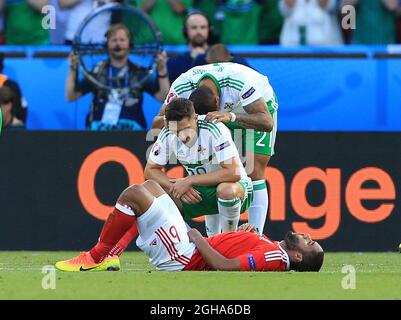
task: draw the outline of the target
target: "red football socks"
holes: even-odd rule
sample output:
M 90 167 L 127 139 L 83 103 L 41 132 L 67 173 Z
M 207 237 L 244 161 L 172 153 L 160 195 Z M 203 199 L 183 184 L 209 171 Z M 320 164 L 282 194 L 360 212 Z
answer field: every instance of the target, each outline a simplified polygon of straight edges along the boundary
M 108 254 L 109 256 L 110 251 L 131 228 L 135 225 L 136 230 L 136 217 L 126 214 L 122 212 L 116 208 L 114 208 L 113 213 L 110 214 L 104 225 L 97 244 L 90 250 L 90 254 L 95 262 L 96 263 L 100 263 Z
M 109 254 L 112 255 L 116 255 L 120 256 L 126 249 L 128 246 L 132 241 L 138 234 L 138 230 L 137 225 L 135 222 L 132 226 L 119 241 L 111 250 Z

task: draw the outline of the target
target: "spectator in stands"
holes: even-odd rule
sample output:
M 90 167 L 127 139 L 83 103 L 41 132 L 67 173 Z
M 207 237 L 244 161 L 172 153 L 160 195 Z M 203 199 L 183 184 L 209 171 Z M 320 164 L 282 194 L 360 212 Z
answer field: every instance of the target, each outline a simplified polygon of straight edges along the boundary
M 189 50 L 181 54 L 171 58 L 167 61 L 169 79 L 172 84 L 178 76 L 192 68 L 195 59 L 198 55 L 206 53 L 209 46 L 208 41 L 210 34 L 211 26 L 206 15 L 199 11 L 194 11 L 186 16 L 182 26 L 183 32 L 189 46 Z
M 59 7 L 68 13 L 68 19 L 66 23 L 65 38 L 65 44 L 72 44 L 76 33 L 79 27 L 82 22 L 97 6 L 106 3 L 116 2 L 112 0 L 99 1 L 93 0 L 58 0 Z M 103 37 L 108 28 L 110 24 L 110 21 L 106 21 L 104 20 L 110 17 L 102 16 L 94 27 L 97 29 L 93 36 Z
M 217 18 L 221 20 L 221 36 L 220 41 L 225 44 L 248 44 L 250 45 L 259 43 L 259 17 L 261 10 L 261 4 L 271 0 L 220 0 L 217 5 L 219 14 Z
M 285 19 L 279 42 L 283 45 L 333 45 L 342 44 L 343 42 L 337 18 L 338 5 L 336 0 L 280 0 L 279 7 L 281 12 Z
M 0 87 L 6 87 L 10 89 L 12 93 L 13 104 L 13 111 L 15 115 L 16 119 L 26 123 L 27 109 L 27 104 L 25 99 L 22 94 L 21 90 L 17 82 L 10 79 L 3 73 L 4 65 L 4 54 L 0 52 Z
M 83 20 L 97 8 L 107 4 L 107 5 L 114 4 L 123 4 L 131 6 L 136 6 L 136 0 L 57 0 L 59 8 L 62 8 L 62 14 L 68 16 L 65 22 L 65 41 L 64 39 L 65 44 L 72 44 L 76 33 Z M 86 33 L 91 35 L 91 39 L 88 39 L 88 43 L 90 41 L 96 42 L 101 40 L 109 27 L 111 23 L 111 14 L 103 14 L 98 16 L 96 22 L 92 22 L 91 27 L 94 32 L 88 31 Z
M 16 117 L 16 109 L 14 103 L 15 100 L 13 96 L 13 93 L 8 87 L 4 86 L 0 88 L 0 105 L 2 116 L 2 127 L 6 129 L 9 128 L 16 128 L 20 129 L 25 128 L 25 123 Z
M 279 0 L 267 0 L 263 5 L 259 17 L 259 44 L 264 45 L 268 44 L 268 45 L 272 44 L 276 45 L 279 44 L 280 35 L 283 25 L 283 18 L 280 12 L 279 7 Z
M 50 42 L 51 44 L 60 45 L 64 44 L 65 40 L 65 35 L 67 24 L 69 17 L 69 10 L 61 8 L 59 5 L 59 0 L 49 0 L 49 4 L 55 8 L 56 14 L 56 28 L 54 29 L 50 29 Z
M 7 0 L 0 0 L 0 45 L 4 45 L 6 42 L 5 38 L 4 25 L 4 13 L 5 1 Z
M 356 7 L 356 28 L 353 32 L 351 42 L 355 44 L 391 44 L 396 43 L 396 37 L 397 33 L 396 28 L 396 16 L 401 10 L 401 5 L 399 0 L 343 0 L 342 5 L 352 5 Z
M 232 62 L 242 64 L 246 66 L 250 67 L 246 60 L 240 56 L 232 55 L 227 48 L 227 47 L 222 44 L 216 44 L 211 46 L 207 52 L 208 53 L 201 54 L 196 57 L 194 61 L 193 66 L 197 66 L 207 64 L 223 62 Z
M 164 44 L 174 45 L 185 44 L 185 39 L 182 33 L 176 31 L 180 29 L 187 12 L 192 6 L 192 0 L 168 0 L 163 1 L 149 0 L 139 0 L 140 9 L 149 15 L 155 23 L 160 31 L 162 36 L 162 40 Z
M 220 42 L 221 27 L 222 18 L 222 13 L 221 0 L 193 0 L 193 11 L 199 11 L 206 15 L 211 26 L 213 26 L 213 35 L 212 33 L 213 39 L 209 37 L 209 44 L 216 43 Z
M 97 87 L 85 78 L 81 81 L 76 81 L 78 60 L 75 54 L 71 53 L 69 58 L 70 66 L 66 82 L 66 96 L 68 101 L 74 101 L 89 92 L 94 92 L 93 100 L 87 123 L 88 129 L 95 130 L 145 130 L 147 126 L 142 107 L 143 97 L 143 91 L 150 93 L 160 100 L 164 100 L 170 86 L 167 75 L 166 60 L 166 54 L 163 52 L 157 57 L 158 61 L 157 71 L 158 75 L 158 83 L 152 78 L 140 87 L 135 86 L 138 80 L 138 66 L 131 62 L 128 55 L 131 42 L 131 35 L 127 27 L 122 24 L 115 24 L 110 27 L 106 35 L 109 59 L 101 62 L 95 69 L 95 76 L 100 81 L 110 81 L 110 74 L 120 79 L 119 83 L 124 83 L 124 87 L 109 90 L 101 89 Z
M 6 43 L 10 45 L 45 45 L 49 43 L 49 31 L 42 27 L 42 22 L 44 15 L 40 12 L 45 5 L 48 5 L 48 0 L 31 0 L 27 1 L 23 0 L 14 0 L 12 1 L 6 1 L 4 9 L 5 28 L 6 38 Z
M 399 15 L 397 19 L 397 43 L 400 44 L 401 44 L 401 12 L 397 15 Z

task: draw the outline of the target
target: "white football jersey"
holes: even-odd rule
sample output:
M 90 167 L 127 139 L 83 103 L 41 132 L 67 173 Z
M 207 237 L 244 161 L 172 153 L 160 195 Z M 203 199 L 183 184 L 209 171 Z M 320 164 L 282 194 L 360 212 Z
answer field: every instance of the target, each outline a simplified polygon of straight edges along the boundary
M 167 128 L 163 128 L 159 135 L 157 140 L 153 146 L 149 156 L 149 160 L 162 166 L 169 164 L 181 164 L 185 168 L 189 175 L 195 175 L 208 173 L 221 169 L 220 163 L 234 157 L 237 158 L 240 168 L 241 179 L 248 179 L 246 172 L 241 162 L 238 151 L 231 136 L 229 129 L 222 123 L 211 123 L 204 120 L 206 116 L 198 116 L 198 137 L 194 144 L 190 147 L 181 142 L 179 138 Z M 179 161 L 174 163 L 175 159 Z
M 199 66 L 195 67 L 180 75 L 173 83 L 165 101 L 166 106 L 173 98 L 179 97 L 188 99 L 192 92 L 197 88 L 200 81 L 206 77 L 210 78 L 215 82 L 220 94 L 220 111 L 233 112 L 243 114 L 247 112 L 243 108 L 262 97 L 267 102 L 273 102 L 268 107 L 277 110 L 278 106 L 273 90 L 267 77 L 249 67 L 235 63 L 226 62 Z

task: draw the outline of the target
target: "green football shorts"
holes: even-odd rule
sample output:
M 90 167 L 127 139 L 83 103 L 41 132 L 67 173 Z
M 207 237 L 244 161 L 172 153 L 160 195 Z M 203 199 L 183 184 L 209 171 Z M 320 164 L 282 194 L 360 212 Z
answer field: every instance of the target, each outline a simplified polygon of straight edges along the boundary
M 274 122 L 274 127 L 271 132 L 257 131 L 250 129 L 246 129 L 234 123 L 224 123 L 230 129 L 234 142 L 236 143 L 239 150 L 238 142 L 242 140 L 242 151 L 252 152 L 252 153 L 265 155 L 272 156 L 274 155 L 274 147 L 276 138 L 277 128 L 277 102 L 276 98 L 268 102 L 267 101 L 268 110 L 272 117 Z M 238 139 L 241 137 L 241 140 Z
M 199 186 L 195 185 L 192 187 L 201 193 L 202 201 L 196 204 L 192 204 L 182 203 L 183 207 L 182 211 L 184 219 L 188 220 L 194 218 L 205 215 L 218 214 L 217 194 L 216 193 L 217 186 Z M 244 190 L 244 198 L 241 202 L 241 213 L 245 212 L 250 206 L 252 202 L 253 198 L 253 187 L 250 179 L 244 179 L 239 181 Z

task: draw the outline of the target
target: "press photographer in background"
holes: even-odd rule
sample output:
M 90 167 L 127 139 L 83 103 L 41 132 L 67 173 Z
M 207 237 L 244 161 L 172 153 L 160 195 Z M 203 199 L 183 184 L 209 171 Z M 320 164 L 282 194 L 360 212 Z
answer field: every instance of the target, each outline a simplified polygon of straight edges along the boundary
M 98 81 L 114 88 L 108 91 L 98 87 L 86 78 L 77 81 L 78 56 L 71 52 L 69 58 L 70 66 L 66 81 L 66 99 L 70 102 L 78 99 L 89 92 L 93 92 L 93 99 L 86 123 L 86 127 L 91 130 L 145 130 L 147 126 L 143 110 L 143 93 L 147 92 L 162 101 L 167 94 L 170 86 L 166 67 L 167 57 L 165 52 L 160 52 L 157 57 L 156 77 L 149 77 L 140 87 L 136 85 L 144 75 L 144 70 L 129 60 L 129 53 L 134 41 L 133 36 L 124 24 L 115 24 L 110 27 L 106 34 L 106 43 L 109 59 L 100 62 L 93 70 L 94 74 Z

